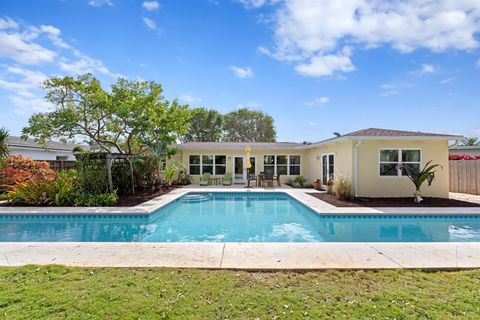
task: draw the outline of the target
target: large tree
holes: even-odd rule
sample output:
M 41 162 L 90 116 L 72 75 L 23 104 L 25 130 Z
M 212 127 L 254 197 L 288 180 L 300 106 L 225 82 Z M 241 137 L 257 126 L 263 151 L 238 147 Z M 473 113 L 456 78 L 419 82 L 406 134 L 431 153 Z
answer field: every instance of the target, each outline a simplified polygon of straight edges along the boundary
M 203 108 L 196 108 L 191 111 L 191 117 L 189 121 L 190 126 L 187 133 L 181 136 L 180 139 L 183 142 L 213 142 L 220 141 L 222 137 L 223 129 L 223 117 L 218 111 L 214 110 L 210 110 Z
M 276 142 L 276 130 L 274 126 L 274 121 L 271 116 L 260 111 L 256 111 L 245 108 L 243 108 L 229 113 L 224 116 L 224 129 L 223 140 L 229 142 Z
M 135 147 L 141 144 L 142 139 L 151 141 L 156 140 L 168 143 L 174 142 L 178 136 L 185 133 L 188 127 L 189 112 L 187 106 L 181 105 L 176 101 L 171 102 L 162 97 L 162 86 L 152 81 L 143 81 L 120 79 L 112 86 L 111 91 L 105 91 L 98 80 L 90 74 L 73 77 L 51 77 L 44 82 L 43 86 L 47 93 L 45 98 L 53 104 L 53 109 L 48 112 L 35 114 L 30 118 L 28 127 L 23 129 L 23 137 L 31 136 L 44 143 L 46 139 L 55 139 L 66 140 L 87 138 L 105 152 L 133 153 Z
M 6 128 L 2 127 L 1 129 L 0 127 L 0 160 L 9 155 L 9 150 L 8 143 L 7 141 L 9 136 L 9 132 Z

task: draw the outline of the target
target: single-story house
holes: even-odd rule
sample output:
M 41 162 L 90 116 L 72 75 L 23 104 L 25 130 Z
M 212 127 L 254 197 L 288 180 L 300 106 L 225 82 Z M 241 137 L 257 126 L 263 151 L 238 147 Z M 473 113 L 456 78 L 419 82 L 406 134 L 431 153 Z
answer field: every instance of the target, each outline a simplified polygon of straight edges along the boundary
M 11 155 L 21 155 L 32 158 L 34 160 L 51 160 L 74 161 L 76 160 L 72 150 L 78 146 L 85 150 L 85 146 L 74 144 L 69 144 L 65 143 L 48 141 L 45 146 L 38 143 L 31 139 L 25 140 L 19 137 L 13 136 L 9 136 L 7 142 Z
M 415 166 L 422 167 L 429 161 L 441 165 L 444 169 L 438 169 L 435 180 L 431 187 L 422 189 L 424 196 L 448 198 L 449 192 L 449 167 L 448 163 L 449 141 L 462 140 L 463 136 L 370 128 L 350 133 L 326 140 L 310 144 L 303 144 L 288 142 L 261 143 L 225 142 L 189 142 L 178 145 L 178 156 L 195 183 L 199 183 L 201 175 L 208 172 L 214 176 L 221 177 L 227 172 L 233 173 L 234 183 L 242 183 L 246 182 L 245 149 L 248 144 L 251 149 L 252 172 L 258 173 L 270 171 L 279 176 L 282 183 L 301 175 L 312 181 L 320 179 L 324 186 L 329 179 L 343 177 L 350 181 L 354 194 L 358 197 L 400 197 L 411 196 L 414 191 L 412 182 L 396 167 L 401 162 Z
M 468 155 L 475 156 L 480 155 L 480 146 L 454 146 L 456 145 L 449 147 L 449 153 L 452 154 Z

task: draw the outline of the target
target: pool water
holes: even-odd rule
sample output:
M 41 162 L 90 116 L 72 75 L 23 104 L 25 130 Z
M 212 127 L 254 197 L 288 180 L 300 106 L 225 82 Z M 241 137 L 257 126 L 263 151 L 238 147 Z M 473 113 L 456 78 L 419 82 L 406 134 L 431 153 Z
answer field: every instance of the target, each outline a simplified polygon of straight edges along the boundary
M 27 215 L 0 215 L 0 241 L 15 241 L 110 242 L 286 242 L 473 242 L 480 241 L 480 216 L 320 216 L 287 194 L 278 192 L 264 193 L 190 193 L 176 200 L 149 216 L 133 215 L 126 216 L 74 215 L 47 215 L 43 216 Z

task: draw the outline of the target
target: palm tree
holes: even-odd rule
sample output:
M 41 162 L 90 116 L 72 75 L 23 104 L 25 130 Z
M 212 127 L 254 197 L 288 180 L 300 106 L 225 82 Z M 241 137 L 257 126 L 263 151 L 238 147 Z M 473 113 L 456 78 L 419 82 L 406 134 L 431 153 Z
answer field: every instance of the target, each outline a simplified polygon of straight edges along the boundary
M 474 137 L 469 137 L 471 138 L 466 138 L 462 141 L 462 145 L 465 146 L 480 146 L 480 140 L 478 138 Z
M 8 145 L 7 140 L 9 136 L 9 132 L 6 128 L 2 127 L 1 129 L 0 127 L 0 159 L 2 159 L 7 156 L 9 155 L 9 149 Z
M 433 165 L 429 164 L 433 161 L 428 161 L 425 166 L 421 171 L 417 168 L 403 163 L 398 166 L 398 168 L 405 172 L 408 177 L 413 183 L 415 186 L 416 190 L 414 194 L 415 198 L 414 200 L 417 204 L 423 201 L 421 191 L 420 191 L 422 184 L 426 181 L 428 182 L 428 186 L 430 186 L 435 178 L 435 174 L 436 170 L 433 170 L 437 167 L 443 168 L 442 166 L 437 164 Z

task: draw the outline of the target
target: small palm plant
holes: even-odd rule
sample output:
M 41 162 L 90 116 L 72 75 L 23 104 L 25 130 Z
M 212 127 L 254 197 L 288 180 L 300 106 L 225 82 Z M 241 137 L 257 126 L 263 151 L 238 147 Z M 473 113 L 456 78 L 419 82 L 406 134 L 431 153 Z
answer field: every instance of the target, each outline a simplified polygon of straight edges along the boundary
M 8 145 L 7 140 L 9 136 L 9 132 L 6 128 L 2 127 L 1 129 L 0 127 L 0 160 L 4 158 L 9 155 L 9 149 Z
M 420 170 L 416 167 L 411 166 L 407 164 L 401 164 L 397 167 L 407 174 L 408 178 L 412 181 L 415 186 L 416 190 L 414 194 L 415 198 L 414 199 L 415 203 L 419 203 L 423 201 L 422 195 L 420 189 L 424 182 L 427 181 L 429 187 L 432 183 L 434 181 L 436 172 L 435 168 L 440 167 L 442 170 L 443 168 L 441 165 L 437 164 L 430 165 L 432 161 L 428 161 L 422 170 Z

